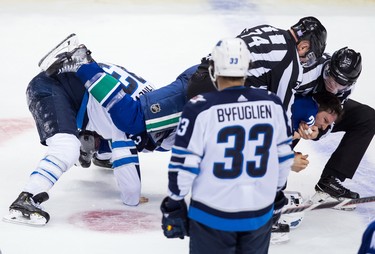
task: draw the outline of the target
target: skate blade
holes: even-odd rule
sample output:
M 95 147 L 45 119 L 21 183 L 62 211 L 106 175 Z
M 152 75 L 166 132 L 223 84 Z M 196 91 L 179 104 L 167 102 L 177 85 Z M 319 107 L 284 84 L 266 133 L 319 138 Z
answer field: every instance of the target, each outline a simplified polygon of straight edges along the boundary
M 312 197 L 310 201 L 311 202 L 314 204 L 318 203 L 333 202 L 338 201 L 342 201 L 346 199 L 342 198 L 334 198 L 325 192 L 317 191 Z M 356 205 L 354 204 L 352 205 L 340 206 L 334 207 L 331 209 L 346 211 L 352 211 L 356 209 Z
M 79 45 L 78 38 L 75 34 L 71 34 L 56 46 L 49 52 L 39 61 L 38 66 L 44 71 L 45 71 L 59 58 L 56 56 L 60 55 L 65 52 L 69 52 L 73 49 L 77 47 Z
M 9 214 L 8 214 L 3 217 L 3 221 L 6 222 L 17 224 L 20 224 L 34 226 L 44 226 L 47 222 L 46 218 L 36 213 L 30 214 L 30 217 L 24 216 L 21 211 L 11 210 L 10 209 Z
M 271 235 L 270 244 L 274 244 L 275 245 L 280 244 L 284 244 L 290 241 L 289 233 L 271 233 Z
M 304 215 L 303 212 L 299 212 L 299 213 L 286 214 L 282 214 L 279 220 L 280 223 L 289 225 L 290 230 L 291 229 L 295 229 L 298 228 L 301 224 L 303 220 Z

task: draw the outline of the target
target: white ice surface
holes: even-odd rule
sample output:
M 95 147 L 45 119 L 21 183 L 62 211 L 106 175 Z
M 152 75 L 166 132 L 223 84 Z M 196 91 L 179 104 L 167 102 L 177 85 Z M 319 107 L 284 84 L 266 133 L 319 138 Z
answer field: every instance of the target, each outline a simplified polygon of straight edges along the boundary
M 92 50 L 94 59 L 119 64 L 153 82 L 160 87 L 169 83 L 181 72 L 188 67 L 199 62 L 201 57 L 205 56 L 220 38 L 236 36 L 243 28 L 264 23 L 287 29 L 301 17 L 311 15 L 318 17 L 328 30 L 328 53 L 345 46 L 359 50 L 363 57 L 363 70 L 352 98 L 375 107 L 373 92 L 374 80 L 372 73 L 374 69 L 375 5 L 374 1 L 298 1 L 192 0 L 174 1 L 170 0 L 140 1 L 131 0 L 65 1 L 0 1 L 0 68 L 1 72 L 0 93 L 0 216 L 6 214 L 9 206 L 17 196 L 37 163 L 44 154 L 45 148 L 40 145 L 35 127 L 31 125 L 31 116 L 27 108 L 25 97 L 25 88 L 32 77 L 38 73 L 37 62 L 51 47 L 72 32 L 78 34 L 80 41 Z M 74 167 L 64 175 L 50 192 L 50 199 L 44 206 L 51 216 L 51 220 L 45 227 L 37 228 L 0 222 L 0 249 L 3 254 L 19 254 L 114 253 L 188 253 L 188 240 L 165 239 L 161 231 L 159 205 L 167 190 L 167 166 L 170 153 L 154 153 L 141 155 L 143 194 L 151 201 L 138 207 L 126 207 L 122 205 L 112 173 L 93 166 L 88 169 Z M 323 210 L 306 213 L 302 226 L 291 232 L 291 241 L 287 244 L 270 247 L 270 253 L 317 253 L 321 254 L 330 253 L 351 254 L 357 251 L 363 231 L 368 223 L 375 218 L 375 203 L 360 206 L 353 212 Z M 314 194 L 313 189 L 330 154 L 338 143 L 342 134 L 331 134 L 327 139 L 317 142 L 303 142 L 297 147 L 301 152 L 310 154 L 310 167 L 299 174 L 291 173 L 288 189 L 300 191 L 306 198 Z M 344 184 L 364 196 L 375 195 L 375 143 L 373 140 L 353 180 L 348 180 Z M 95 219 L 96 214 L 107 214 L 91 224 L 99 227 L 92 229 L 76 218 Z M 28 129 L 15 124 L 24 119 L 29 120 L 25 125 Z

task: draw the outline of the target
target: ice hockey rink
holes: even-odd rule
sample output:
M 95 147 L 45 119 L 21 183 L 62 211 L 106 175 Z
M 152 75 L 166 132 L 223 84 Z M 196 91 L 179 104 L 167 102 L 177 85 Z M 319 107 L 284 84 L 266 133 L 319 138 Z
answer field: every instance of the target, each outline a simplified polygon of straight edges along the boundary
M 375 0 L 354 0 L 350 1 L 238 0 L 86 0 L 49 1 L 45 0 L 0 0 L 0 68 L 1 72 L 0 95 L 0 217 L 6 214 L 9 206 L 21 191 L 30 174 L 47 149 L 39 144 L 38 136 L 26 104 L 25 91 L 28 82 L 40 71 L 37 64 L 41 57 L 70 33 L 76 33 L 80 39 L 92 52 L 94 59 L 118 64 L 161 87 L 170 83 L 185 69 L 200 62 L 201 57 L 209 53 L 216 42 L 221 38 L 234 37 L 246 27 L 267 23 L 279 28 L 287 29 L 304 16 L 315 16 L 326 26 L 328 33 L 327 53 L 347 46 L 361 52 L 363 59 L 363 71 L 351 98 L 374 107 L 374 80 Z M 161 214 L 158 206 L 167 192 L 167 167 L 170 153 L 141 154 L 142 194 L 150 201 L 137 207 L 127 207 L 121 203 L 112 171 L 93 166 L 87 169 L 74 167 L 64 174 L 50 192 L 50 200 L 43 205 L 52 218 L 45 227 L 35 227 L 11 224 L 0 221 L 0 249 L 3 254 L 47 254 L 86 253 L 95 254 L 136 253 L 143 254 L 188 253 L 188 239 L 165 239 L 160 227 Z M 291 231 L 289 244 L 271 245 L 269 253 L 274 254 L 288 253 L 351 254 L 357 252 L 363 232 L 368 224 L 375 219 L 375 202 L 358 206 L 355 211 L 349 212 L 328 209 L 306 212 L 301 227 Z M 305 141 L 298 145 L 297 150 L 309 155 L 310 165 L 304 172 L 290 174 L 288 189 L 301 192 L 305 198 L 311 197 L 323 167 L 343 134 L 336 133 L 319 142 Z M 354 178 L 343 182 L 345 186 L 360 193 L 362 197 L 375 195 L 375 141 L 373 140 Z

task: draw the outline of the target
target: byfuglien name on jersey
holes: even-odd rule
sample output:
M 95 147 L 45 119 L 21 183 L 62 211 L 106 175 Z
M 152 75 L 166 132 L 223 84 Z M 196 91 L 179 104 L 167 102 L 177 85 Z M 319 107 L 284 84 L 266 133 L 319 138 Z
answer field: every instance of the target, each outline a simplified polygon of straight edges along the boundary
M 259 105 L 255 106 L 249 105 L 246 105 L 242 106 L 238 106 L 223 108 L 218 108 L 217 110 L 217 114 L 218 122 L 230 121 L 234 121 L 248 119 L 265 119 L 270 118 L 272 117 L 271 106 L 269 105 Z

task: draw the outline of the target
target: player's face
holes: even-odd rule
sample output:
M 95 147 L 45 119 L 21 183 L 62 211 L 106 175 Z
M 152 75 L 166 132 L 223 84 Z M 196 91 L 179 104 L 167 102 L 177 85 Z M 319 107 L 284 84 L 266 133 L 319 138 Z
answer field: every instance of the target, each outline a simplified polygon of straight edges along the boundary
M 348 87 L 341 85 L 335 81 L 332 77 L 328 75 L 324 79 L 325 87 L 327 91 L 332 93 L 335 94 L 336 94 L 346 89 Z
M 318 127 L 320 129 L 324 130 L 330 125 L 336 121 L 337 117 L 337 115 L 333 113 L 330 113 L 326 111 L 319 111 L 316 116 L 315 123 L 314 125 Z
M 303 67 L 307 68 L 310 67 L 315 64 L 317 59 L 315 53 L 311 51 L 310 50 L 310 42 L 307 40 L 303 40 L 298 44 L 297 49 L 300 61 Z
M 331 93 L 336 94 L 350 88 L 349 86 L 344 86 L 335 81 L 335 80 L 329 73 L 329 65 L 327 65 L 323 73 L 323 77 L 325 85 L 326 90 Z

